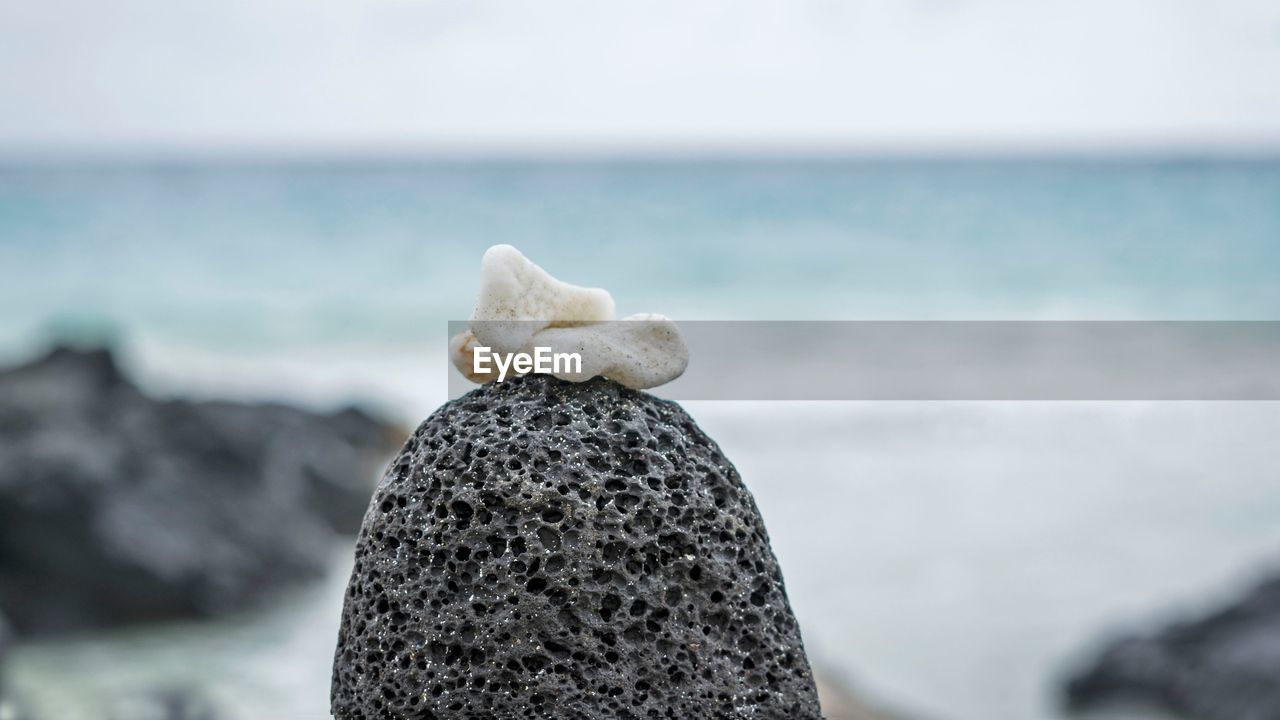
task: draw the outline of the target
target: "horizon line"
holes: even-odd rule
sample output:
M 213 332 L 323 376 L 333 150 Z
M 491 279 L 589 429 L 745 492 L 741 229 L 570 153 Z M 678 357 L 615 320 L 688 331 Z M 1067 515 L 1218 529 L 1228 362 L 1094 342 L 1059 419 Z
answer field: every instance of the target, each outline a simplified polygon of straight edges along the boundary
M 367 165 L 540 164 L 628 164 L 772 162 L 977 161 L 1118 161 L 1191 162 L 1235 161 L 1268 162 L 1280 161 L 1280 137 L 1249 142 L 1163 142 L 1159 140 L 1091 142 L 861 142 L 857 143 L 785 142 L 630 142 L 566 143 L 460 142 L 384 144 L 298 143 L 153 144 L 9 146 L 0 143 L 0 166 L 121 165 Z

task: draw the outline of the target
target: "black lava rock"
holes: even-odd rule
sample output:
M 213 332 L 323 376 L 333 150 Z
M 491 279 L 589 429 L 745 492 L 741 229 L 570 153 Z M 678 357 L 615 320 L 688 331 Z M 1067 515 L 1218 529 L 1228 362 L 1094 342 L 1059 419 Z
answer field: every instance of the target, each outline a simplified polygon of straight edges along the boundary
M 159 400 L 148 397 L 123 376 L 109 352 L 60 349 L 31 364 L 0 373 L 0 606 L 19 632 L 54 631 L 181 616 L 209 616 L 242 606 L 289 581 L 320 574 L 330 562 L 336 531 L 354 532 L 371 495 L 378 467 L 391 455 L 403 434 L 355 410 L 324 416 L 281 405 Z
M 1280 578 L 1264 584 L 1237 603 L 1205 617 L 1173 625 L 1156 634 L 1124 638 L 1111 644 L 1094 663 L 1071 679 L 1064 690 L 1068 706 L 1078 711 L 1116 704 L 1145 704 L 1198 720 L 1280 720 Z
M 761 516 L 732 464 L 679 406 L 598 378 L 578 385 L 542 375 L 485 386 L 440 408 L 416 430 L 377 488 L 360 534 L 338 640 L 332 686 L 332 711 L 339 720 L 402 718 L 449 720 L 716 719 L 814 720 L 820 716 L 813 678 Z

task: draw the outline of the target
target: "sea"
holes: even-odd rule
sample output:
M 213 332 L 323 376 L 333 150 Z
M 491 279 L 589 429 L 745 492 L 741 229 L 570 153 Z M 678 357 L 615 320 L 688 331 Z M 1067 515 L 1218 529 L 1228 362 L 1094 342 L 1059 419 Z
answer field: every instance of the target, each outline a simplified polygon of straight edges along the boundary
M 507 242 L 565 281 L 610 289 L 621 313 L 659 312 L 679 320 L 1280 320 L 1280 161 L 1212 158 L 1039 157 L 1035 158 L 601 159 L 60 162 L 0 165 L 0 362 L 20 362 L 56 342 L 110 343 L 142 386 L 158 395 L 284 400 L 320 409 L 358 403 L 411 427 L 447 398 L 446 326 L 469 315 L 484 249 Z M 1280 403 L 1258 402 L 700 402 L 685 405 L 736 464 L 765 517 L 813 663 L 824 674 L 906 717 L 942 720 L 1060 720 L 1062 682 L 1110 637 L 1203 612 L 1280 569 L 1280 485 L 1274 473 Z M 330 577 L 222 621 L 162 625 L 27 642 L 10 658 L 10 681 L 42 718 L 107 720 L 111 708 L 162 687 L 196 688 L 226 720 L 327 718 L 329 670 L 352 541 L 335 541 Z M 776 372 L 789 373 L 782 350 Z

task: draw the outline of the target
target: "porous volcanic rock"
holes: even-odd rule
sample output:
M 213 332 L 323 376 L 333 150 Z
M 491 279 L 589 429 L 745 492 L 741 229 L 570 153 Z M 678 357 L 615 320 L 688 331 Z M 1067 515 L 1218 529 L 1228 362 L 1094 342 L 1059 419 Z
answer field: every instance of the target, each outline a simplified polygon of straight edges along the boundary
M 679 406 L 599 378 L 578 385 L 539 375 L 486 385 L 440 408 L 416 430 L 377 488 L 361 530 L 336 648 L 331 707 L 338 720 L 393 718 L 452 720 L 583 719 L 814 720 L 820 717 L 814 681 L 761 516 L 733 466 Z
M 1065 689 L 1068 706 L 1078 711 L 1114 704 L 1144 704 L 1198 720 L 1275 720 L 1280 717 L 1280 577 L 1263 584 L 1239 601 L 1199 619 L 1174 624 L 1155 634 L 1125 637 L 1109 645 L 1091 665 L 1070 679 Z
M 356 410 L 320 415 L 282 405 L 152 399 L 122 375 L 110 351 L 60 349 L 27 365 L 0 373 L 0 606 L 20 633 L 66 630 L 181 616 L 207 616 L 238 608 L 289 581 L 321 574 L 331 561 L 337 531 L 355 532 L 381 467 L 404 435 Z

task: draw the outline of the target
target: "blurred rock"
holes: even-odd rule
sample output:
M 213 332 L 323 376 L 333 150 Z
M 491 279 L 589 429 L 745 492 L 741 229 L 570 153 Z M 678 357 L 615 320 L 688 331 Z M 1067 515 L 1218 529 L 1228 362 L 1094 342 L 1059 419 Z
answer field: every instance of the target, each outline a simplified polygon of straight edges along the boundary
M 378 469 L 400 439 L 391 427 L 354 409 L 324 416 L 277 404 L 244 404 L 152 399 L 128 381 L 107 350 L 78 351 L 62 348 L 31 364 L 0 372 L 0 606 L 19 632 L 57 631 L 184 616 L 210 616 L 240 607 L 287 582 L 321 573 L 332 551 L 334 531 L 353 532 L 362 516 Z
M 13 697 L 12 689 L 9 685 L 6 670 L 6 664 L 13 637 L 4 615 L 0 614 L 0 720 L 31 720 L 24 706 Z
M 11 640 L 10 632 L 6 618 L 0 613 L 0 706 L 2 706 L 6 693 L 6 662 Z
M 1079 711 L 1111 705 L 1141 704 L 1200 720 L 1275 720 L 1280 717 L 1280 578 L 1263 584 L 1241 600 L 1203 618 L 1175 624 L 1153 635 L 1123 638 L 1111 644 L 1088 668 L 1069 680 L 1064 692 L 1069 707 Z
M 333 673 L 332 712 L 339 720 L 372 720 L 389 717 L 597 720 L 655 718 L 818 720 L 820 713 L 813 677 L 762 518 L 734 466 L 679 406 L 598 378 L 578 385 L 537 374 L 486 386 L 441 407 L 419 427 L 384 476 L 363 524 L 343 613 Z

